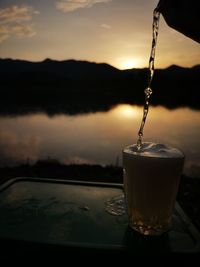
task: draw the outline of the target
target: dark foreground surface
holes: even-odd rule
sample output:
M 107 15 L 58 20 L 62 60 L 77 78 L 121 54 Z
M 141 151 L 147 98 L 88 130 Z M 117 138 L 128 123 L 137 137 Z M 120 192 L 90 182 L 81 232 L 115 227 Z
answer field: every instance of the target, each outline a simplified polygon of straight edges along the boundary
M 89 181 L 95 182 L 118 183 L 123 183 L 123 175 L 121 167 L 111 166 L 107 166 L 103 167 L 99 165 L 65 165 L 55 161 L 43 160 L 45 161 L 39 161 L 32 165 L 26 164 L 15 167 L 8 167 L 0 168 L 0 182 L 9 179 L 7 178 L 22 177 L 33 177 L 52 178 L 72 180 Z M 194 178 L 188 177 L 183 175 L 180 184 L 177 199 L 179 203 L 183 209 L 192 221 L 195 226 L 200 230 L 200 178 Z
M 67 261 L 72 260 L 73 264 L 81 260 L 88 264 L 93 263 L 93 265 L 100 262 L 109 260 L 112 264 L 120 260 L 125 261 L 131 260 L 135 265 L 146 263 L 150 266 L 154 266 L 158 263 L 162 266 L 167 266 L 171 263 L 192 265 L 197 267 L 199 262 L 200 240 L 200 235 L 191 224 L 190 220 L 186 218 L 180 206 L 176 205 L 172 220 L 172 223 L 169 231 L 161 236 L 150 237 L 141 235 L 128 227 L 127 213 L 120 216 L 112 216 L 106 209 L 109 198 L 123 194 L 123 186 L 119 184 L 115 184 L 92 182 L 79 182 L 62 179 L 28 178 L 16 178 L 7 180 L 0 188 L 0 209 L 1 213 L 0 230 L 1 260 L 6 259 L 6 261 L 14 260 L 15 262 L 33 261 L 40 262 L 42 258 L 46 262 L 54 260 L 58 263 L 61 259 Z

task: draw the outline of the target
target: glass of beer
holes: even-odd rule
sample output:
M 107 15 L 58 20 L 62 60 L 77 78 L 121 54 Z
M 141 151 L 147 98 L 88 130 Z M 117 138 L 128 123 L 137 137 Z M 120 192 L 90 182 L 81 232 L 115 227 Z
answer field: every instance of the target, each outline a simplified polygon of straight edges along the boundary
M 179 183 L 183 168 L 184 162 L 184 154 L 179 150 L 167 145 L 155 143 L 146 143 L 148 142 L 142 144 L 142 148 L 138 151 L 136 144 L 126 147 L 123 151 L 123 156 L 124 188 L 130 227 L 139 232 L 145 235 L 159 235 L 167 231 L 169 228 L 175 204 Z

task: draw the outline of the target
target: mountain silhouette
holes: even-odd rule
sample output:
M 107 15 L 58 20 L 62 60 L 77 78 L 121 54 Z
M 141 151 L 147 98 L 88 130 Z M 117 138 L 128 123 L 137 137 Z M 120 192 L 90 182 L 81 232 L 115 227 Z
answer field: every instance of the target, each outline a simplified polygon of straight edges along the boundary
M 62 76 L 64 75 L 69 78 L 83 78 L 88 77 L 92 78 L 92 75 L 96 75 L 96 77 L 106 77 L 109 75 L 114 75 L 121 71 L 105 63 L 101 63 L 99 64 L 91 62 L 84 61 L 70 60 L 59 61 L 53 60 L 47 58 L 43 61 L 39 62 L 32 62 L 19 60 L 5 59 L 0 59 L 0 68 L 1 72 L 5 73 L 9 72 L 13 74 L 17 75 L 21 73 L 36 73 L 57 75 Z
M 31 62 L 22 60 L 4 59 L 0 59 L 0 83 L 1 87 L 0 110 L 0 114 L 16 115 L 31 112 L 45 112 L 51 115 L 62 113 L 74 114 L 82 112 L 89 112 L 103 110 L 107 110 L 112 106 L 119 103 L 126 103 L 143 105 L 144 99 L 144 90 L 147 85 L 148 69 L 136 69 L 120 70 L 106 63 L 98 63 L 85 61 L 69 60 L 58 61 L 49 59 L 39 62 Z M 200 93 L 199 89 L 200 79 L 200 65 L 189 68 L 185 68 L 177 65 L 172 65 L 165 69 L 156 69 L 152 84 L 152 88 L 154 92 L 151 101 L 151 105 L 162 105 L 169 108 L 175 108 L 181 106 L 186 106 L 197 109 L 200 108 L 199 100 Z

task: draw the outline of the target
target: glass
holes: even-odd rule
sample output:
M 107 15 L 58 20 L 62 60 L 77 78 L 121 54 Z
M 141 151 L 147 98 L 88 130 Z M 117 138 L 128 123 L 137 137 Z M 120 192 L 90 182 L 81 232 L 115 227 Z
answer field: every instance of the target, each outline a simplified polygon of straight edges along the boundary
M 129 225 L 137 231 L 145 235 L 159 235 L 167 231 L 169 228 L 174 207 L 180 179 L 184 163 L 184 155 L 180 150 L 161 144 L 143 143 L 140 151 L 137 151 L 137 146 L 136 144 L 126 147 L 123 151 L 123 162 L 124 184 L 124 188 L 127 208 L 129 219 Z

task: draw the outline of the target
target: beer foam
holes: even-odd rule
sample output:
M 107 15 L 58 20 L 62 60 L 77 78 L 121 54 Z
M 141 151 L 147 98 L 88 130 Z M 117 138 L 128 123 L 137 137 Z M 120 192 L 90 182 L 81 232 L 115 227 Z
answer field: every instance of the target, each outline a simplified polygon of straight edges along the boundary
M 178 149 L 165 144 L 148 142 L 143 142 L 140 150 L 137 149 L 137 144 L 134 144 L 129 146 L 124 149 L 124 153 L 140 156 L 145 157 L 167 158 L 183 158 L 184 156 L 184 154 L 179 150 Z

